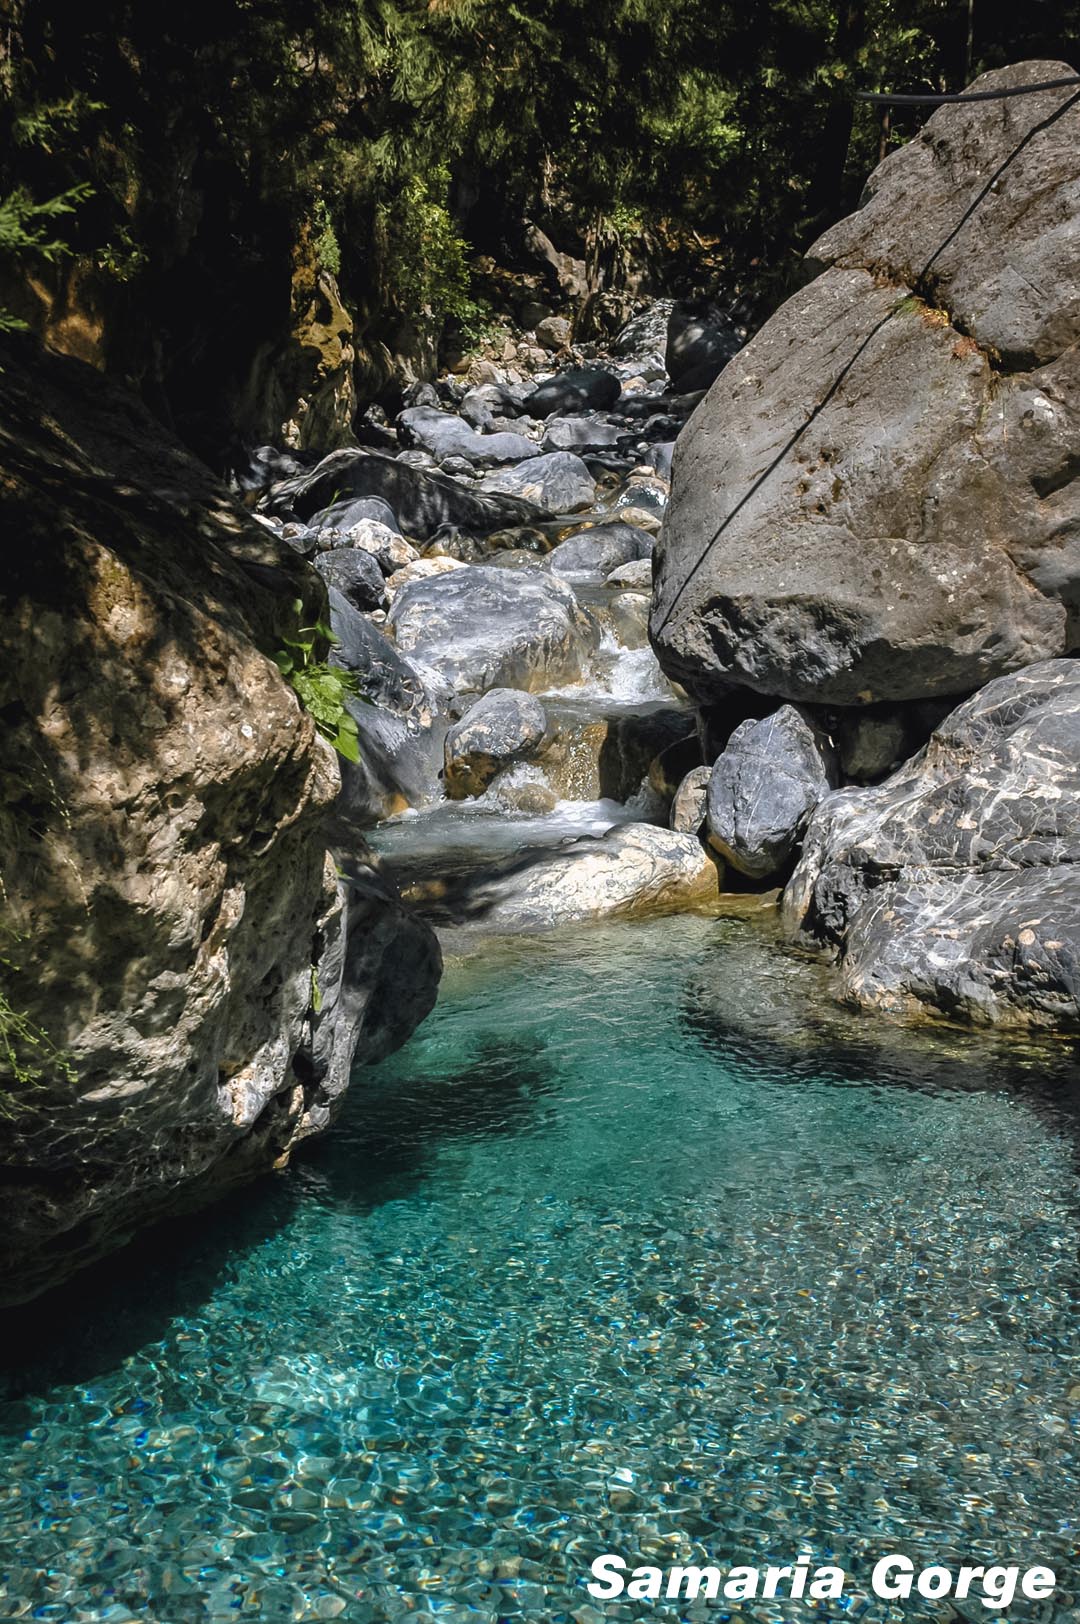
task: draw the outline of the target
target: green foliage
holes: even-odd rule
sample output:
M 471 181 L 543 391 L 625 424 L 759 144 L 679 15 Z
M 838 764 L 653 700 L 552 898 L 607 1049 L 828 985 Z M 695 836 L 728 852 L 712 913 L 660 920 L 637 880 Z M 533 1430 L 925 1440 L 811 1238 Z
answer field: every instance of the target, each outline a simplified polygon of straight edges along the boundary
M 69 1088 L 77 1084 L 77 1074 L 71 1055 L 56 1045 L 43 1028 L 13 1004 L 4 988 L 0 986 L 0 1075 L 11 1079 L 20 1091 L 59 1082 Z M 18 973 L 20 967 L 11 954 L 20 938 L 5 930 L 4 937 L 13 945 L 0 948 L 0 972 L 9 976 Z M 10 1090 L 0 1088 L 0 1118 L 13 1116 L 22 1103 Z
M 345 707 L 350 698 L 365 701 L 354 674 L 331 665 L 315 651 L 321 646 L 331 647 L 338 641 L 333 632 L 322 623 L 309 627 L 300 627 L 295 638 L 284 639 L 285 645 L 274 657 L 279 670 L 292 687 L 318 729 L 344 758 L 355 763 L 360 761 L 357 723 Z M 295 606 L 298 617 L 303 612 L 303 603 L 298 599 Z
M 446 163 L 439 163 L 425 173 L 407 176 L 394 200 L 379 205 L 377 217 L 384 246 L 383 276 L 396 304 L 406 311 L 428 310 L 436 319 L 454 317 L 461 321 L 475 320 L 480 310 L 470 295 L 470 273 L 467 258 L 468 249 L 453 220 L 446 202 L 450 176 Z
M 335 277 L 341 274 L 341 250 L 328 205 L 323 198 L 317 198 L 312 211 L 313 235 L 313 244 L 318 263 Z

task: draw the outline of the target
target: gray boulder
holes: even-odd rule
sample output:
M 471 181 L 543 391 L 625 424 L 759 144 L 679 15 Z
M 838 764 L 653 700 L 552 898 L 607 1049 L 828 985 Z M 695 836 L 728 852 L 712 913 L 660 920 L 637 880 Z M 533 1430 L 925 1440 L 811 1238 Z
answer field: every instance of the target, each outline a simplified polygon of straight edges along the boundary
M 546 350 L 557 351 L 568 347 L 571 340 L 571 323 L 564 317 L 552 315 L 543 319 L 536 325 L 535 336 L 538 343 Z
M 1070 541 L 1080 521 L 1076 450 L 1080 429 L 1080 157 L 1073 117 L 1037 130 L 1069 94 L 1065 91 L 944 107 L 873 174 L 865 208 L 829 232 L 811 252 L 828 269 L 781 308 L 718 380 L 679 440 L 658 568 L 651 636 L 663 667 L 703 699 L 735 684 L 794 700 L 848 705 L 965 694 L 993 677 L 1076 646 L 1080 553 Z M 980 89 L 1028 83 L 1066 73 L 1059 63 L 1029 63 L 984 76 Z
M 788 704 L 766 719 L 745 721 L 736 728 L 710 772 L 707 806 L 709 842 L 741 872 L 755 879 L 770 876 L 787 865 L 815 807 L 838 783 L 834 753 L 827 737 L 806 713 Z
M 563 414 L 591 409 L 605 410 L 615 404 L 621 392 L 620 380 L 610 372 L 601 368 L 572 368 L 540 384 L 525 400 L 522 408 L 533 418 L 548 418 L 556 413 Z
M 449 799 L 460 799 L 481 794 L 499 770 L 513 763 L 534 759 L 548 732 L 547 718 L 540 702 L 530 695 L 507 689 L 499 688 L 490 690 L 471 706 L 464 717 L 447 733 L 444 749 L 444 785 Z
M 335 587 L 354 609 L 365 612 L 385 607 L 387 600 L 387 592 L 383 573 L 375 556 L 363 549 L 341 546 L 321 554 L 315 559 L 315 566 L 329 586 Z
M 513 433 L 479 434 L 457 415 L 425 406 L 403 410 L 397 421 L 402 438 L 408 443 L 425 451 L 440 463 L 453 459 L 463 459 L 469 465 L 486 465 L 518 462 L 535 454 L 536 445 L 521 434 Z
M 585 838 L 556 849 L 533 850 L 464 878 L 457 890 L 451 884 L 440 902 L 440 911 L 455 923 L 498 933 L 528 933 L 552 929 L 571 922 L 656 915 L 708 909 L 720 895 L 721 867 L 694 836 L 651 825 L 634 823 L 618 826 L 601 838 Z
M 652 577 L 651 546 L 650 554 L 629 561 L 619 566 L 606 575 L 605 582 L 607 586 L 626 591 L 647 594 L 651 593 Z M 651 544 L 653 538 L 645 532 L 638 532 Z
M 308 522 L 312 530 L 347 532 L 362 522 L 369 521 L 378 523 L 395 532 L 399 529 L 397 516 L 386 501 L 378 497 L 338 501 L 312 515 Z
M 822 802 L 811 822 L 801 860 L 784 894 L 784 915 L 788 930 L 806 944 L 828 947 L 838 956 L 844 995 L 865 1005 L 905 1015 L 935 1011 L 970 1022 L 1080 1027 L 1080 660 L 1044 662 L 994 681 L 951 713 L 933 735 L 924 752 L 878 787 L 837 793 Z
M 569 513 L 590 508 L 595 498 L 596 484 L 585 463 L 571 452 L 556 452 L 546 455 L 532 456 L 515 467 L 484 476 L 482 490 L 519 497 L 550 514 Z
M 542 567 L 560 575 L 591 573 L 607 575 L 618 566 L 650 558 L 654 539 L 648 533 L 631 525 L 612 521 L 580 531 L 558 544 L 544 559 Z
M 384 576 L 389 576 L 418 559 L 420 555 L 417 549 L 397 532 L 374 520 L 362 520 L 341 536 L 341 542 L 353 550 L 365 552 L 373 558 Z
M 469 489 L 447 475 L 414 467 L 377 451 L 343 450 L 329 454 L 312 472 L 278 483 L 263 500 L 262 511 L 301 520 L 345 496 L 380 496 L 387 502 L 405 533 L 422 541 L 433 539 L 444 527 L 452 526 L 477 535 L 534 522 L 539 512 L 529 504 L 510 496 Z
M 612 344 L 613 354 L 622 357 L 644 356 L 665 352 L 669 323 L 674 303 L 670 298 L 657 301 L 627 321 L 617 334 Z
M 410 659 L 437 672 L 455 691 L 480 693 L 498 685 L 534 691 L 579 680 L 598 639 L 598 628 L 581 608 L 569 586 L 537 569 L 509 570 L 488 566 L 469 566 L 406 585 L 395 597 L 388 621 L 399 648 Z

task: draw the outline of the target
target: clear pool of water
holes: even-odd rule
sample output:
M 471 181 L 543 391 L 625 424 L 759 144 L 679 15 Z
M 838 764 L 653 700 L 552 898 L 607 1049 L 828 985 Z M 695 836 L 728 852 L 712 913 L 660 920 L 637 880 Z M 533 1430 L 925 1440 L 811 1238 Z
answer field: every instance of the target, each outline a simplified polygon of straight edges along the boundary
M 947 1602 L 886 1603 L 867 1596 L 873 1560 L 895 1548 L 921 1561 L 1046 1563 L 1059 1571 L 1054 1600 L 1011 1608 L 1009 1617 L 1079 1619 L 1076 1556 L 1080 1508 L 1080 1180 L 1075 1073 L 1070 1052 L 915 1033 L 833 1011 L 819 970 L 783 955 L 755 925 L 678 918 L 494 945 L 449 966 L 440 1007 L 403 1052 L 356 1081 L 344 1120 L 290 1169 L 208 1214 L 145 1238 L 48 1304 L 9 1319 L 0 1418 L 0 1617 L 67 1621 L 344 1620 L 546 1621 L 955 1617 Z M 605 1550 L 641 1563 L 836 1560 L 850 1575 L 843 1603 L 594 1603 L 584 1589 L 591 1560 Z M 995 1618 L 973 1599 L 961 1617 Z

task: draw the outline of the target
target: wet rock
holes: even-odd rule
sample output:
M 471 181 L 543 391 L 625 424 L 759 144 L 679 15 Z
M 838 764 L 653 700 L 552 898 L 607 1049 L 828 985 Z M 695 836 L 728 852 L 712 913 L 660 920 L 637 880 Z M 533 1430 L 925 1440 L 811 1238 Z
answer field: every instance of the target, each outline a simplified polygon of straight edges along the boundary
M 459 889 L 442 900 L 445 913 L 455 922 L 498 933 L 545 931 L 571 922 L 648 916 L 710 908 L 719 895 L 721 869 L 695 837 L 647 824 L 625 824 L 598 839 L 583 839 L 554 850 L 530 851 L 464 879 Z
M 494 530 L 532 523 L 539 515 L 534 507 L 513 497 L 469 489 L 446 475 L 412 467 L 378 452 L 345 450 L 333 453 L 308 474 L 279 483 L 264 499 L 263 511 L 302 519 L 344 496 L 381 496 L 389 505 L 405 533 L 422 541 L 431 540 L 445 525 L 483 536 Z
M 615 405 L 621 391 L 620 381 L 613 373 L 601 368 L 575 368 L 566 371 L 541 384 L 524 400 L 524 409 L 532 418 L 547 418 L 557 413 L 561 415 L 591 409 L 603 410 Z
M 1080 1028 L 1080 660 L 1047 661 L 994 681 L 953 711 L 936 730 L 924 752 L 876 788 L 844 790 L 822 802 L 810 823 L 803 856 L 784 894 L 785 923 L 806 944 L 830 947 L 839 959 L 843 993 L 862 1004 L 902 1015 L 933 1012 L 976 1023 Z
M 1070 94 L 1064 91 L 943 107 L 871 176 L 866 207 L 831 230 L 810 252 L 824 273 L 779 309 L 718 381 L 680 438 L 658 566 L 652 636 L 661 664 L 702 700 L 734 683 L 799 702 L 851 705 L 967 694 L 995 676 L 1076 647 L 1080 554 L 1061 540 L 1080 520 L 1076 452 L 1080 423 L 1080 277 L 1074 246 L 1080 223 L 1080 156 L 1067 118 L 1026 139 Z M 1027 63 L 984 76 L 982 89 L 1027 83 L 1064 74 L 1060 63 Z M 998 180 L 963 226 L 966 206 L 1000 167 Z
M 387 600 L 387 586 L 378 562 L 373 554 L 358 548 L 342 547 L 333 549 L 317 556 L 315 566 L 329 586 L 334 586 L 355 609 L 364 612 L 385 607 Z
M 701 832 L 706 819 L 708 792 L 711 770 L 708 766 L 700 765 L 695 767 L 684 777 L 677 790 L 672 802 L 669 818 L 670 827 L 675 830 L 696 835 Z
M 741 872 L 755 879 L 775 874 L 788 863 L 815 807 L 838 783 L 835 754 L 827 737 L 806 713 L 789 704 L 765 719 L 746 721 L 736 728 L 711 770 L 707 807 L 708 837 L 711 844 Z
M 513 571 L 489 566 L 469 566 L 435 578 L 410 584 L 396 595 L 389 618 L 399 648 L 414 660 L 437 671 L 458 692 L 480 692 L 499 686 L 536 690 L 578 680 L 598 639 L 598 630 L 581 608 L 569 587 L 537 569 Z
M 444 748 L 444 782 L 447 795 L 451 800 L 480 795 L 497 772 L 511 763 L 533 759 L 540 751 L 547 733 L 547 719 L 541 703 L 530 695 L 508 689 L 498 688 L 486 692 L 448 732 Z
M 522 434 L 478 433 L 456 415 L 426 407 L 417 407 L 402 412 L 398 419 L 399 432 L 409 443 L 417 446 L 443 464 L 452 459 L 463 459 L 470 470 L 473 465 L 487 465 L 518 462 L 535 454 L 536 446 Z
M 537 508 L 549 513 L 568 513 L 589 508 L 594 501 L 596 489 L 595 481 L 583 461 L 571 452 L 554 452 L 543 456 L 532 456 L 515 467 L 485 476 L 481 487 L 486 491 L 497 492 L 522 498 Z
M 587 573 L 606 575 L 617 566 L 640 560 L 651 561 L 652 537 L 641 529 L 625 523 L 613 522 L 601 524 L 578 532 L 557 545 L 545 558 L 542 566 L 556 574 L 569 575 Z
M 635 590 L 616 593 L 609 602 L 608 610 L 614 635 L 621 646 L 628 649 L 645 649 L 648 645 L 649 596 L 645 593 Z

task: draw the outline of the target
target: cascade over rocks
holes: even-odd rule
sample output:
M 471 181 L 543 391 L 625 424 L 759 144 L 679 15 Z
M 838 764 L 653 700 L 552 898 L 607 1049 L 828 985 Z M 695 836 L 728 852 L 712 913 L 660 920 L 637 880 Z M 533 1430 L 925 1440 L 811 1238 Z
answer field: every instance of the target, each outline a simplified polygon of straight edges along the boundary
M 787 302 L 725 369 L 677 442 L 672 495 L 659 548 L 651 636 L 664 670 L 702 700 L 719 696 L 733 684 L 794 701 L 846 705 L 966 694 L 996 676 L 1072 649 L 1078 642 L 1080 484 L 1076 454 L 1080 428 L 1080 109 L 1046 124 L 1071 94 L 1062 90 L 939 108 L 916 139 L 887 158 L 870 179 L 866 204 L 810 250 L 823 274 Z M 982 76 L 978 89 L 1037 82 L 1069 73 L 1060 62 L 1031 62 Z
M 995 680 L 945 718 L 923 752 L 876 788 L 842 790 L 823 801 L 811 820 L 801 860 L 784 894 L 787 927 L 806 944 L 830 947 L 839 959 L 843 992 L 860 1004 L 902 1014 L 936 1012 L 972 1022 L 1080 1028 L 1080 660 L 1047 661 Z
M 339 789 L 337 762 L 271 658 L 298 629 L 323 615 L 324 589 L 314 571 L 236 505 L 226 490 L 129 396 L 83 365 L 49 355 L 28 342 L 6 345 L 0 376 L 0 513 L 19 545 L 5 553 L 0 700 L 5 719 L 0 824 L 4 928 L 2 1006 L 8 1049 L 0 1089 L 4 1129 L 0 1146 L 0 1277 L 7 1300 L 28 1298 L 120 1244 L 144 1221 L 192 1207 L 276 1164 L 335 1114 L 354 1058 L 372 1059 L 404 1039 L 434 1001 L 440 954 L 428 928 L 406 916 L 393 890 L 368 869 L 363 907 L 348 901 L 326 851 L 326 823 Z M 323 1009 L 313 1010 L 312 977 L 317 976 Z

